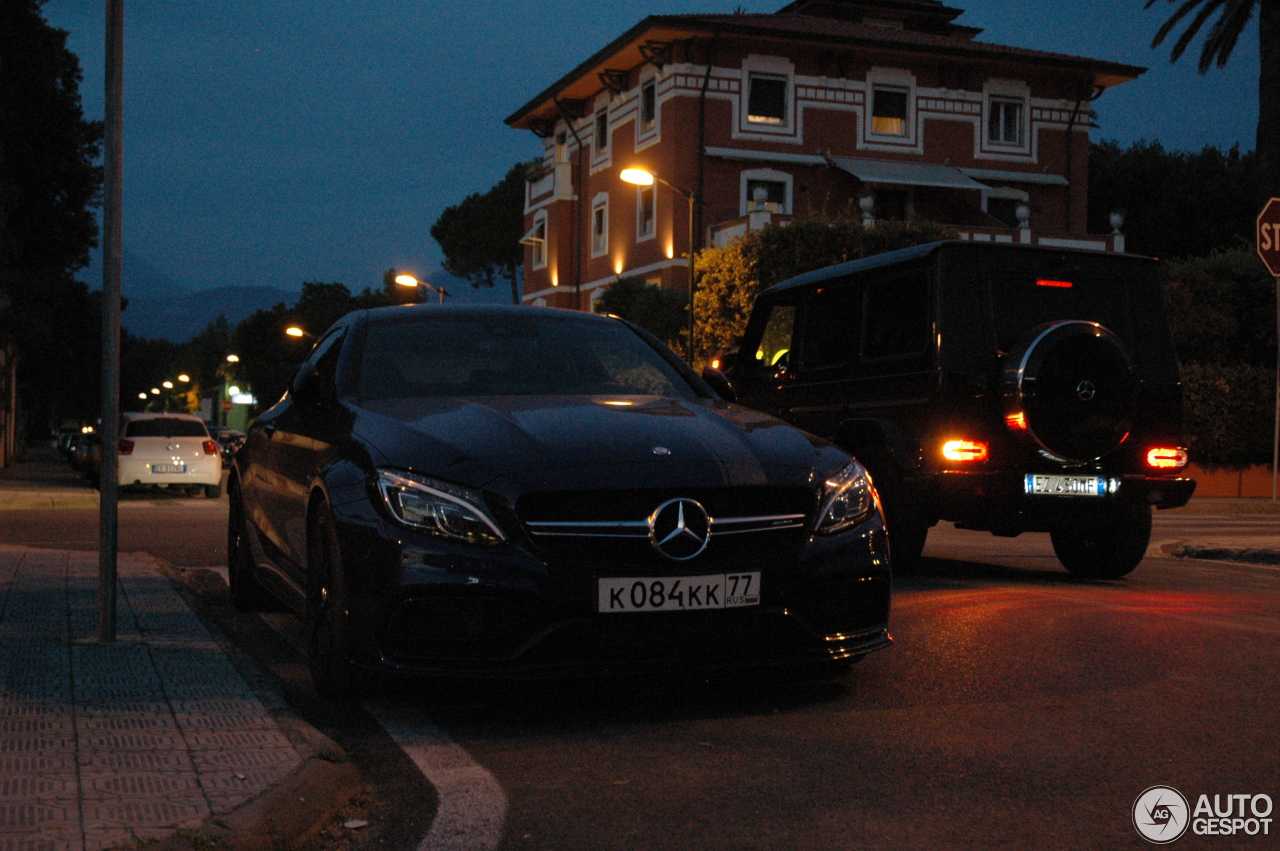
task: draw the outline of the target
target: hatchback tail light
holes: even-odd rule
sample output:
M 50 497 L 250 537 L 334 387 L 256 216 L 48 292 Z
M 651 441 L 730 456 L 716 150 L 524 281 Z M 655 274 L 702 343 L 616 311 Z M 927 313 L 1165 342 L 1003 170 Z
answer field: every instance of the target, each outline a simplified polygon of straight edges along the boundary
M 118 442 L 118 455 L 131 455 L 134 448 L 134 444 L 133 440 L 121 439 Z
M 218 447 L 215 441 L 211 439 L 207 439 L 203 441 L 203 450 L 206 455 L 214 455 L 218 454 Z
M 1146 463 L 1151 467 L 1157 469 L 1178 469 L 1188 464 L 1188 454 L 1186 449 L 1174 447 L 1156 447 L 1149 450 L 1146 455 Z

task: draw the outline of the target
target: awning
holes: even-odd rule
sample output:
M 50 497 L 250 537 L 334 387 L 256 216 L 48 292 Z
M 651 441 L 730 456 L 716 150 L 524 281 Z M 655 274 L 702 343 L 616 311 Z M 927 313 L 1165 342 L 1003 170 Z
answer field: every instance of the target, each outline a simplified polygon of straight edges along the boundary
M 829 157 L 830 162 L 866 183 L 888 185 L 921 186 L 971 190 L 980 190 L 988 188 L 950 166 L 857 158 Z

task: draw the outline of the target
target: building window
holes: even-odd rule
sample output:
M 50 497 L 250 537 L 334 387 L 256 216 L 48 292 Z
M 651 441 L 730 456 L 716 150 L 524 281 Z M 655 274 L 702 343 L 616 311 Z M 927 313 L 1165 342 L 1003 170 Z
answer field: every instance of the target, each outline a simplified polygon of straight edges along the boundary
M 784 182 L 772 180 L 758 180 L 748 179 L 746 186 L 748 212 L 766 210 L 771 213 L 782 213 L 787 209 L 786 198 L 787 187 Z
M 640 113 L 641 131 L 651 131 L 656 125 L 656 79 L 651 78 L 642 84 L 640 100 Z
M 545 267 L 547 260 L 547 225 L 545 217 L 535 223 L 533 234 L 532 255 L 532 266 L 536 269 Z
M 873 87 L 871 133 L 878 135 L 907 136 L 908 103 L 908 91 L 904 89 Z
M 607 109 L 603 109 L 597 112 L 595 119 L 595 148 L 597 155 L 606 152 L 609 146 L 608 119 L 608 113 Z
M 786 123 L 787 111 L 787 94 L 788 80 L 784 77 L 751 73 L 749 77 L 748 110 L 748 122 L 762 124 L 781 125 Z
M 989 102 L 988 135 L 989 141 L 994 144 L 1014 145 L 1021 146 L 1023 142 L 1022 128 L 1024 107 L 1022 100 L 1017 100 L 992 97 Z
M 655 195 L 653 186 L 638 187 L 637 194 L 637 242 L 650 238 L 655 235 L 656 227 Z
M 608 249 L 608 197 L 597 197 L 592 207 L 592 256 L 596 257 L 606 253 Z
M 793 194 L 793 175 L 778 170 L 763 168 L 744 171 L 739 173 L 739 215 L 744 216 L 755 211 L 768 211 L 772 213 L 790 214 Z

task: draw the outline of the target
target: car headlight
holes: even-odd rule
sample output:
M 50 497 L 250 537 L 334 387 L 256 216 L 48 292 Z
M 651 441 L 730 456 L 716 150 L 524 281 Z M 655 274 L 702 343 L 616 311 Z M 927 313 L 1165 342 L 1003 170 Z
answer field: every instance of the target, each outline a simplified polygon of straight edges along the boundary
M 829 535 L 844 531 L 866 520 L 875 510 L 875 499 L 870 479 L 864 467 L 856 461 L 851 461 L 847 466 L 825 480 L 821 494 L 819 517 L 815 530 L 816 534 Z
M 377 470 L 377 487 L 387 507 L 398 521 L 414 529 L 451 540 L 476 544 L 494 545 L 505 542 L 506 538 L 485 508 L 482 496 L 479 491 L 422 476 L 386 470 Z

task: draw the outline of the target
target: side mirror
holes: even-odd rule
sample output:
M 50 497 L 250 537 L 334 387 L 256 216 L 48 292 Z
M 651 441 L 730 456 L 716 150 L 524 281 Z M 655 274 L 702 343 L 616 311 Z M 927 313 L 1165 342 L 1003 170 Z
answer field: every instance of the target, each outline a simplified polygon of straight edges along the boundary
M 720 397 L 730 402 L 737 402 L 737 394 L 729 378 L 722 369 L 709 364 L 703 368 L 702 377 Z M 725 366 L 723 358 L 712 359 L 712 364 L 719 362 L 721 367 Z
M 321 378 L 315 366 L 310 363 L 304 363 L 296 370 L 290 385 L 290 391 L 296 405 L 303 408 L 316 406 L 323 401 L 324 395 Z

